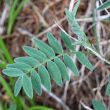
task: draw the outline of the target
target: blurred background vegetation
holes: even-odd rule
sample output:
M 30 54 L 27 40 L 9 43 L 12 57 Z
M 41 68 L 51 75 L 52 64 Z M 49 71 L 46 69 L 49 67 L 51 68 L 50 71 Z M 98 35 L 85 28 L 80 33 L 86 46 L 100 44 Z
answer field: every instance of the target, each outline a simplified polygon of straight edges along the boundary
M 68 82 L 63 81 L 64 85 L 63 87 L 58 87 L 53 80 L 51 80 L 52 84 L 52 91 L 48 92 L 44 87 L 42 96 L 38 96 L 34 91 L 34 99 L 29 99 L 26 95 L 22 89 L 18 97 L 14 97 L 13 93 L 13 89 L 15 84 L 16 78 L 8 77 L 2 73 L 2 69 L 5 69 L 7 64 L 13 63 L 13 59 L 17 57 L 26 56 L 26 54 L 21 47 L 25 45 L 29 46 L 36 47 L 35 46 L 32 40 L 34 38 L 39 39 L 47 44 L 47 37 L 46 32 L 48 31 L 52 32 L 52 33 L 62 46 L 65 52 L 71 51 L 63 44 L 60 33 L 60 30 L 54 22 L 53 17 L 57 21 L 62 28 L 73 37 L 77 37 L 70 29 L 71 25 L 67 22 L 64 10 L 65 8 L 69 8 L 70 13 L 76 4 L 76 0 L 52 0 L 54 1 L 48 0 L 0 0 L 0 110 L 14 110 L 15 104 L 17 105 L 17 110 L 54 110 L 52 109 L 61 110 L 93 110 L 92 99 L 98 100 L 105 104 L 107 109 L 109 110 L 110 104 L 110 98 L 105 94 L 106 88 L 108 81 L 108 75 L 110 72 L 110 65 L 107 64 L 100 60 L 96 57 L 92 55 L 85 55 L 93 65 L 93 70 L 91 71 L 83 66 L 76 60 L 76 56 L 71 55 L 71 57 L 77 66 L 79 70 L 80 76 L 78 77 L 74 76 L 68 68 L 68 73 L 72 81 Z M 76 19 L 84 32 L 85 32 L 90 42 L 95 45 L 99 53 L 108 59 L 110 59 L 110 39 L 109 41 L 110 35 L 110 20 L 106 20 L 108 13 L 104 10 L 95 10 L 102 4 L 108 0 L 81 0 L 76 16 Z M 76 46 L 76 50 L 85 51 L 83 47 Z M 109 12 L 109 7 L 107 9 Z

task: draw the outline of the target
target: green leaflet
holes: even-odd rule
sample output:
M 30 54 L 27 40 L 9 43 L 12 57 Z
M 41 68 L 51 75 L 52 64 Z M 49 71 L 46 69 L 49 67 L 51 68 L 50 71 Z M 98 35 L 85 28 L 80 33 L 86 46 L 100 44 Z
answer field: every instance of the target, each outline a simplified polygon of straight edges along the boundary
M 26 46 L 23 46 L 23 50 L 30 56 L 40 61 L 46 61 L 47 60 L 47 56 L 46 58 L 45 54 L 38 50 L 34 48 Z
M 55 63 L 51 61 L 48 61 L 47 63 L 47 67 L 50 74 L 53 79 L 59 86 L 63 86 L 62 82 L 61 75 L 60 71 Z
M 41 41 L 37 39 L 34 39 L 34 41 L 38 47 L 43 53 L 49 57 L 54 57 L 55 55 L 55 54 L 51 47 Z
M 57 66 L 59 69 L 61 73 L 62 78 L 66 80 L 67 81 L 69 81 L 70 80 L 68 75 L 67 70 L 65 65 L 62 61 L 61 59 L 57 58 L 55 58 L 54 61 Z
M 106 93 L 108 95 L 110 95 L 110 81 L 107 86 Z
M 16 110 L 17 106 L 15 105 L 14 105 L 8 110 Z
M 31 66 L 32 67 L 34 67 L 38 65 L 39 63 L 37 60 L 31 57 L 26 57 L 28 56 L 24 57 L 19 57 L 13 60 L 16 62 L 23 63 L 25 63 Z
M 6 75 L 8 76 L 15 77 L 23 75 L 23 72 L 21 70 L 14 68 L 7 68 L 9 69 L 4 69 L 2 72 Z
M 71 14 L 70 13 L 66 7 L 65 10 L 65 14 L 66 12 L 68 23 L 69 21 L 72 25 L 73 21 L 73 18 Z
M 58 43 L 57 39 L 55 39 L 53 35 L 51 33 L 47 32 L 48 39 L 49 43 L 55 52 L 59 54 L 62 54 L 63 52 L 61 45 Z
M 17 80 L 14 88 L 14 92 L 15 98 L 17 96 L 21 89 L 23 81 L 23 77 L 21 75 Z
M 98 8 L 96 9 L 98 10 L 106 8 L 109 6 L 110 6 L 110 0 L 109 0 L 104 3 Z
M 5 67 L 10 68 L 16 68 L 24 72 L 26 72 L 32 69 L 31 66 L 28 65 L 24 63 L 15 63 L 13 64 L 9 64 Z
M 46 68 L 42 65 L 40 65 L 38 69 L 38 72 L 42 83 L 46 88 L 48 91 L 51 91 L 51 86 L 50 77 L 48 72 Z
M 84 41 L 77 41 L 72 44 L 73 45 L 83 45 L 84 43 Z
M 32 70 L 31 73 L 31 79 L 32 85 L 37 94 L 41 96 L 42 95 L 41 82 L 40 78 L 36 71 L 34 70 Z
M 91 64 L 87 58 L 80 52 L 76 52 L 76 56 L 79 62 L 89 69 L 92 70 L 93 68 Z
M 73 43 L 71 39 L 62 31 L 61 30 L 61 35 L 63 40 L 67 47 L 73 51 L 75 51 L 75 47 L 71 44 Z
M 25 73 L 23 76 L 23 88 L 25 92 L 28 96 L 28 97 L 32 99 L 33 97 L 33 93 L 32 84 L 27 75 Z
M 63 58 L 65 63 L 76 76 L 79 76 L 79 74 L 76 66 L 69 55 L 65 54 L 64 53 Z
M 75 18 L 76 13 L 79 6 L 80 0 L 76 3 L 76 4 L 72 13 L 73 18 Z
M 96 110 L 106 110 L 105 106 L 100 102 L 96 100 L 93 100 L 92 102 L 95 109 Z

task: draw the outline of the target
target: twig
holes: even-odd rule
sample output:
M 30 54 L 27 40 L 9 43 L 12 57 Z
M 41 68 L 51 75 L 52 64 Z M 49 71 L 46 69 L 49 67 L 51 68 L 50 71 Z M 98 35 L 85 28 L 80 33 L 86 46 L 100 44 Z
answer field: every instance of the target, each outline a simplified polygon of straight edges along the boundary
M 42 89 L 47 93 L 58 102 L 64 107 L 67 109 L 65 110 L 70 110 L 70 108 L 62 102 L 62 100 L 56 96 L 56 95 L 51 92 L 49 92 L 42 84 Z

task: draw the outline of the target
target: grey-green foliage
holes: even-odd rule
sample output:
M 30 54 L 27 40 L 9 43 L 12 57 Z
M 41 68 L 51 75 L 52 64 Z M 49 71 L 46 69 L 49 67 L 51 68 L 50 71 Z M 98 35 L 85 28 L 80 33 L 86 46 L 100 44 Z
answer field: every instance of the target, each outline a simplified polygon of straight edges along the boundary
M 16 58 L 13 60 L 17 63 L 7 65 L 7 69 L 4 69 L 3 72 L 6 75 L 13 77 L 18 77 L 17 82 L 16 81 L 14 92 L 15 96 L 17 96 L 23 85 L 23 88 L 26 94 L 31 98 L 33 97 L 33 88 L 39 96 L 40 94 L 41 96 L 42 92 L 41 83 L 45 86 L 48 91 L 51 91 L 51 86 L 50 75 L 54 81 L 60 86 L 63 86 L 62 79 L 62 78 L 67 81 L 70 81 L 66 68 L 67 65 L 73 73 L 74 75 L 79 76 L 78 70 L 76 66 L 73 61 L 69 55 L 70 54 L 76 54 L 77 58 L 81 63 L 87 67 L 87 68 L 92 69 L 92 65 L 91 64 L 85 57 L 82 53 L 78 52 L 76 52 L 76 50 L 72 40 L 69 37 L 64 31 L 61 31 L 61 35 L 64 43 L 65 43 L 68 48 L 72 50 L 72 52 L 64 53 L 62 47 L 58 42 L 56 38 L 49 32 L 47 32 L 48 41 L 50 45 L 50 46 L 44 43 L 37 39 L 35 39 L 33 40 L 39 49 L 36 49 L 32 47 L 24 46 L 23 45 L 23 50 L 30 56 Z M 82 41 L 84 46 L 85 40 L 86 42 L 85 48 L 89 43 L 87 42 L 89 42 L 84 33 L 80 28 L 78 24 L 73 17 L 76 13 L 76 11 L 80 2 L 79 0 L 76 6 L 75 5 L 74 13 L 70 14 L 68 10 L 66 8 L 65 10 L 68 20 L 72 23 L 72 27 L 76 28 L 78 33 L 77 33 L 79 41 Z M 44 67 L 43 64 L 47 64 L 47 68 Z M 60 58 L 58 57 L 62 57 L 62 61 Z M 76 24 L 74 27 L 74 23 Z M 29 77 L 30 75 L 31 77 L 31 78 Z M 55 55 L 56 53 L 56 57 Z M 85 62 L 86 60 L 86 64 Z
M 105 106 L 100 102 L 96 100 L 91 101 L 93 102 L 93 107 L 94 105 L 95 110 L 106 110 Z
M 110 7 L 110 0 L 107 1 L 97 8 L 97 10 L 103 9 L 108 7 L 109 5 Z

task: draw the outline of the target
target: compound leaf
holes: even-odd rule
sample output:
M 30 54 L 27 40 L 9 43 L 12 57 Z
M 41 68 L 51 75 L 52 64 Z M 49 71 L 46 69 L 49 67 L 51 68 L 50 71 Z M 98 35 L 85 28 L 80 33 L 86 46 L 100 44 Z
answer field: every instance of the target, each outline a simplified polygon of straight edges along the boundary
M 46 61 L 47 60 L 47 56 L 46 58 L 45 54 L 38 50 L 34 48 L 26 46 L 23 46 L 23 50 L 30 56 L 40 61 Z
M 54 57 L 55 55 L 55 54 L 51 47 L 41 41 L 37 39 L 34 39 L 34 41 L 38 47 L 43 53 L 49 57 Z
M 32 69 L 31 66 L 27 65 L 29 64 L 21 63 L 12 63 L 14 64 L 9 64 L 5 67 L 10 68 L 16 68 L 24 72 L 28 71 Z
M 92 102 L 95 109 L 96 110 L 106 110 L 105 106 L 100 102 L 96 100 L 93 100 Z
M 79 76 L 79 74 L 76 66 L 69 55 L 65 54 L 64 53 L 63 58 L 65 63 L 76 76 Z
M 33 93 L 32 84 L 27 75 L 25 73 L 23 76 L 23 88 L 25 92 L 29 97 L 30 98 L 32 99 L 33 97 Z
M 42 83 L 46 88 L 48 91 L 51 91 L 51 86 L 50 77 L 48 72 L 46 68 L 42 65 L 40 65 L 38 69 L 38 72 Z
M 76 52 L 76 56 L 79 62 L 89 69 L 92 70 L 93 69 L 92 65 L 86 57 L 80 52 Z
M 106 93 L 108 95 L 110 95 L 110 81 L 107 86 Z
M 38 65 L 39 63 L 37 60 L 31 57 L 25 56 L 27 57 L 19 57 L 13 60 L 16 62 L 23 63 L 25 63 L 31 66 L 32 67 L 34 67 Z
M 98 10 L 103 9 L 108 7 L 109 5 L 110 7 L 110 0 L 107 1 L 100 6 L 98 6 L 100 7 L 96 9 Z
M 17 96 L 20 91 L 22 86 L 23 80 L 22 76 L 20 76 L 17 80 L 15 84 L 14 91 L 15 98 Z
M 75 51 L 75 47 L 71 44 L 73 43 L 71 39 L 62 31 L 61 30 L 61 35 L 63 40 L 67 47 L 73 51 Z
M 58 43 L 57 39 L 55 39 L 53 35 L 51 33 L 47 32 L 48 39 L 49 43 L 55 52 L 59 54 L 62 54 L 63 52 L 61 45 Z
M 21 70 L 14 68 L 7 68 L 9 69 L 5 69 L 2 71 L 5 75 L 13 77 L 17 77 L 23 75 L 23 72 Z
M 68 75 L 67 70 L 65 65 L 62 61 L 61 59 L 57 58 L 55 58 L 54 61 L 57 66 L 59 69 L 61 73 L 62 78 L 66 80 L 67 81 L 69 81 L 70 80 Z
M 42 95 L 41 82 L 40 78 L 38 74 L 35 70 L 32 70 L 31 73 L 31 79 L 32 85 L 37 94 L 41 96 Z
M 59 86 L 63 86 L 62 82 L 61 75 L 60 71 L 55 63 L 51 61 L 48 61 L 47 63 L 47 67 L 50 74 L 53 79 Z

